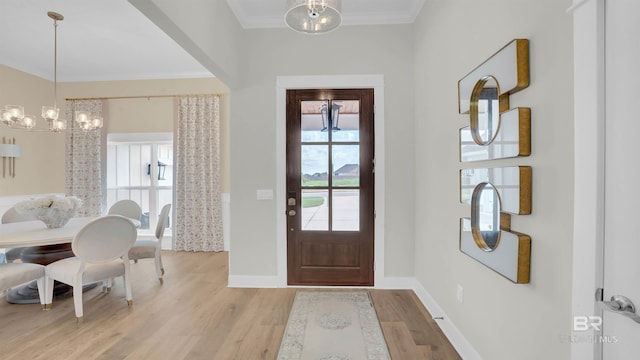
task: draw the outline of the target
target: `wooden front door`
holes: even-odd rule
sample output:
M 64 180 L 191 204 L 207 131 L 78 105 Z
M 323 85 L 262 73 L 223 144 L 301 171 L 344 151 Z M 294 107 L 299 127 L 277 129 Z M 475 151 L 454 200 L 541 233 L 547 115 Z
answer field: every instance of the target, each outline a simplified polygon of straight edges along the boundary
M 287 90 L 287 229 L 288 285 L 373 285 L 374 273 L 374 131 L 373 89 L 350 89 L 324 90 Z

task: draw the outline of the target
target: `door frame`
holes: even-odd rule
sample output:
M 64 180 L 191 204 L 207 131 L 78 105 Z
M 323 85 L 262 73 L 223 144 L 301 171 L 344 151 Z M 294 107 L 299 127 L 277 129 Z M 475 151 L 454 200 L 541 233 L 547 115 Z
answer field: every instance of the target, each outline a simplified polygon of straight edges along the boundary
M 286 91 L 297 89 L 330 89 L 353 88 L 374 88 L 374 136 L 375 146 L 374 150 L 376 162 L 375 169 L 375 198 L 374 206 L 376 215 L 374 221 L 374 288 L 383 285 L 384 273 L 384 257 L 385 243 L 384 238 L 385 198 L 384 133 L 384 76 L 380 74 L 372 74 L 370 75 L 324 75 L 302 76 L 277 76 L 276 81 L 276 224 L 277 248 L 277 281 L 279 287 L 288 287 L 287 280 L 287 241 L 286 194 Z
M 599 313 L 595 303 L 595 290 L 603 285 L 604 213 L 604 168 L 605 136 L 604 132 L 605 118 L 605 64 L 604 29 L 605 21 L 605 0 L 574 0 L 572 6 L 566 11 L 573 14 L 574 52 L 574 198 L 572 299 L 572 316 L 594 315 Z M 585 342 L 571 342 L 571 360 L 601 359 L 601 345 Z M 567 325 L 567 335 L 571 335 L 571 325 Z M 567 320 L 567 324 L 572 324 L 573 318 Z

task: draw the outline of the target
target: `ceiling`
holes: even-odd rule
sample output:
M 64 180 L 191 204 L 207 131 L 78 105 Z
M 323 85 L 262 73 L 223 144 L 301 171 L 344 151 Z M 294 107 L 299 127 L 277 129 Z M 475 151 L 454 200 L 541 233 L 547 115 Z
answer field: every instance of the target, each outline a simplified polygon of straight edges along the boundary
M 342 25 L 369 25 L 413 23 L 425 0 L 342 0 L 343 20 Z M 247 29 L 285 27 L 284 18 L 286 0 L 226 0 L 243 27 Z
M 47 11 L 56 11 L 66 18 L 58 23 L 58 47 L 57 78 L 59 82 L 82 81 L 158 79 L 206 77 L 211 76 L 210 72 L 200 64 L 126 0 L 0 0 L 0 49 L 0 63 L 49 80 L 53 80 L 54 34 L 53 20 L 47 16 Z M 412 23 L 425 0 L 343 0 L 343 25 Z M 284 27 L 283 16 L 286 0 L 226 0 L 241 25 L 247 29 Z

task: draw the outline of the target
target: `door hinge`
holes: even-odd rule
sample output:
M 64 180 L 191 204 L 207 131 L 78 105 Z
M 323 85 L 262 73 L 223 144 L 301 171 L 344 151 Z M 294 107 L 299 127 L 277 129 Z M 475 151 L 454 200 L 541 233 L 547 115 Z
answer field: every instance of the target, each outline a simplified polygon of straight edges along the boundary
M 376 160 L 374 157 L 372 160 L 372 173 L 375 173 L 376 164 Z
M 374 260 L 373 265 L 373 270 L 375 273 L 376 269 L 376 263 Z
M 604 297 L 604 289 L 602 288 L 597 288 L 595 293 L 595 297 L 596 301 L 603 301 Z

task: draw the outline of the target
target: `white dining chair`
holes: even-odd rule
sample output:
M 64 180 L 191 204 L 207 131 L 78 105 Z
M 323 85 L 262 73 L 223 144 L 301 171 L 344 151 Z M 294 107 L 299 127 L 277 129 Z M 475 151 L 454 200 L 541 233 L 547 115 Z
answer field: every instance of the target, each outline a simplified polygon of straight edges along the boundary
M 73 293 L 75 312 L 78 322 L 82 322 L 83 316 L 82 285 L 108 280 L 122 276 L 124 280 L 126 297 L 128 305 L 132 306 L 132 293 L 128 253 L 137 236 L 137 230 L 134 224 L 124 216 L 116 215 L 108 215 L 93 220 L 84 226 L 72 240 L 72 249 L 76 256 L 51 263 L 45 267 L 45 282 L 46 296 L 45 301 L 46 307 L 51 307 L 53 292 L 53 284 L 54 280 L 73 286 Z
M 45 295 L 46 291 L 45 284 L 45 268 L 43 265 L 31 263 L 2 263 L 0 266 L 0 290 L 4 291 L 31 281 L 36 280 L 37 282 L 38 293 L 41 305 L 45 310 Z
M 120 215 L 139 221 L 141 221 L 142 211 L 139 205 L 133 200 L 126 199 L 118 201 L 111 206 L 108 211 L 108 215 Z
M 161 210 L 155 232 L 155 240 L 137 240 L 129 251 L 129 259 L 136 261 L 140 259 L 150 258 L 154 258 L 156 271 L 158 278 L 161 284 L 163 283 L 164 270 L 161 257 L 161 245 L 167 223 L 168 216 L 171 208 L 171 204 L 166 204 Z
M 35 220 L 35 218 L 30 214 L 22 214 L 16 211 L 15 207 L 10 207 L 2 216 L 0 222 L 3 224 L 19 222 Z M 19 247 L 17 248 L 10 248 L 6 249 L 4 257 L 4 262 L 10 263 L 20 259 L 22 250 L 25 248 Z

